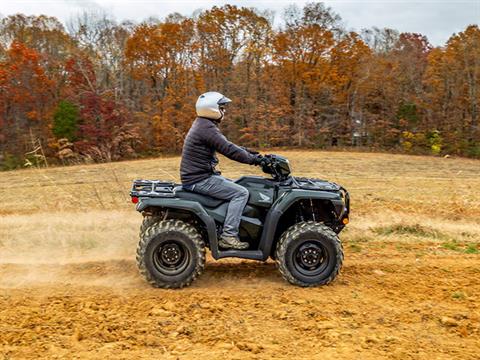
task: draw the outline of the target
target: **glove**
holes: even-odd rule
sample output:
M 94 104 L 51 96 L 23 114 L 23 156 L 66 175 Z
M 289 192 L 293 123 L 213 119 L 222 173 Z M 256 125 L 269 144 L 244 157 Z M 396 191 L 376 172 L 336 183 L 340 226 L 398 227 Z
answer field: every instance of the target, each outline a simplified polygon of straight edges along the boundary
M 263 156 L 261 160 L 260 165 L 261 167 L 265 167 L 271 165 L 271 163 L 272 163 L 270 158 L 268 157 Z
M 271 164 L 271 162 L 269 158 L 263 156 L 259 154 L 255 156 L 253 164 L 257 166 L 261 166 L 262 168 Z
M 265 159 L 262 155 L 258 154 L 254 157 L 253 164 L 253 165 L 258 166 L 264 166 L 261 164 L 263 164 Z

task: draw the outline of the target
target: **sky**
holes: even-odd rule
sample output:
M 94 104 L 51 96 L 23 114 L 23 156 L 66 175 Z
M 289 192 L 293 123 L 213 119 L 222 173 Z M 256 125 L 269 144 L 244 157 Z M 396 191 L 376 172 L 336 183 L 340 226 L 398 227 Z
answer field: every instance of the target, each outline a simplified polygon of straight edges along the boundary
M 437 0 L 425 0 L 421 1 L 405 0 L 380 1 L 362 0 L 327 0 L 323 2 L 340 15 L 346 28 L 350 30 L 359 30 L 375 26 L 380 28 L 387 27 L 396 29 L 402 32 L 414 32 L 426 35 L 432 44 L 436 46 L 444 45 L 452 34 L 463 31 L 468 24 L 480 24 L 480 0 L 461 0 L 457 1 Z M 280 24 L 283 10 L 287 5 L 296 4 L 300 7 L 310 1 L 274 0 L 232 0 L 228 1 L 206 0 L 145 0 L 135 1 L 119 0 L 115 1 L 111 0 L 0 0 L 0 14 L 4 16 L 19 13 L 30 15 L 44 14 L 56 17 L 64 23 L 73 15 L 87 9 L 102 9 L 112 14 L 118 20 L 133 20 L 138 22 L 151 16 L 162 18 L 173 12 L 178 12 L 184 15 L 190 15 L 197 9 L 208 9 L 215 5 L 220 6 L 228 3 L 240 6 L 255 7 L 261 10 L 273 10 L 276 15 L 276 24 Z

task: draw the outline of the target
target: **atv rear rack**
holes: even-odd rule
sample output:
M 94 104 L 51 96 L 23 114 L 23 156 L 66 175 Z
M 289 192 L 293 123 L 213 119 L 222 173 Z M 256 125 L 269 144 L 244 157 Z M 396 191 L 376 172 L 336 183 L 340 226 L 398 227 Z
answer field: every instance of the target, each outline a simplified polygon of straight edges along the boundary
M 174 188 L 179 185 L 173 182 L 167 182 L 159 180 L 140 180 L 134 180 L 130 194 L 131 197 L 175 197 Z

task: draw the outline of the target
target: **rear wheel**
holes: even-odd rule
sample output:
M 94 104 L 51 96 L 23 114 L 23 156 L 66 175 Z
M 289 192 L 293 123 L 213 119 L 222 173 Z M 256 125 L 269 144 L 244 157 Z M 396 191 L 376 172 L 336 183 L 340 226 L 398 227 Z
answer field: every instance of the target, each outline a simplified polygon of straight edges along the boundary
M 284 278 L 291 283 L 299 286 L 306 287 L 325 285 L 333 281 L 340 271 L 343 261 L 343 251 L 341 243 L 338 237 L 333 230 L 324 224 L 310 221 L 311 222 L 303 222 L 293 225 L 282 234 L 276 249 L 276 261 L 279 269 Z
M 157 221 L 143 231 L 141 235 L 137 250 L 136 260 L 140 272 L 149 283 L 155 287 L 168 288 L 181 288 L 189 285 L 196 277 L 202 273 L 205 265 L 205 245 L 198 231 L 191 225 L 179 220 L 172 220 Z
M 142 236 L 142 235 L 146 229 L 155 223 L 156 223 L 162 220 L 163 216 L 163 214 L 159 214 L 161 215 L 144 215 L 144 216 L 141 227 L 140 228 L 140 236 Z

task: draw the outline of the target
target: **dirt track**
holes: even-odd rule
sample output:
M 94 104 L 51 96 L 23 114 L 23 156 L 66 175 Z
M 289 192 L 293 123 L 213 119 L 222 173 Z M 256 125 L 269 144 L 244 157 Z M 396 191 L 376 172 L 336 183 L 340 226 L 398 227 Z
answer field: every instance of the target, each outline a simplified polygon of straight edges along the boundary
M 123 192 L 103 194 L 94 190 L 88 179 L 97 180 L 109 172 L 105 166 L 69 168 L 56 183 L 55 169 L 40 173 L 30 171 L 0 174 L 0 183 L 6 184 L 0 192 L 5 200 L 0 206 L 0 311 L 0 358 L 92 358 L 239 359 L 251 358 L 348 359 L 479 359 L 480 339 L 480 230 L 479 163 L 467 160 L 451 160 L 366 154 L 295 153 L 290 155 L 299 170 L 306 169 L 310 159 L 318 160 L 326 171 L 350 171 L 353 175 L 340 182 L 352 191 L 355 207 L 351 223 L 343 234 L 345 261 L 343 271 L 334 283 L 323 288 L 303 289 L 286 284 L 272 262 L 263 263 L 229 260 L 218 262 L 208 259 L 206 271 L 190 288 L 179 290 L 151 289 L 140 277 L 133 261 L 140 217 L 125 200 Z M 142 162 L 144 169 L 137 169 L 137 163 L 117 164 L 126 170 L 117 174 L 126 192 L 132 175 L 128 169 L 144 172 L 157 166 L 157 160 Z M 15 177 L 30 184 L 25 194 L 14 197 L 7 183 Z M 77 192 L 69 191 L 68 178 L 83 177 Z M 35 205 L 32 211 L 22 212 L 21 202 Z M 167 169 L 171 160 L 164 158 L 162 165 Z M 90 211 L 78 211 L 80 206 L 89 207 Z M 423 181 L 428 187 L 414 187 Z M 175 172 L 176 162 L 169 171 Z
M 205 274 L 190 288 L 179 291 L 150 289 L 138 276 L 132 261 L 89 262 L 77 264 L 35 266 L 34 287 L 25 275 L 32 270 L 23 265 L 4 265 L 0 267 L 3 288 L 0 294 L 0 342 L 4 358 L 60 357 L 79 358 L 148 358 L 154 355 L 183 359 L 224 358 L 324 358 L 335 355 L 341 358 L 393 358 L 478 359 L 480 329 L 478 301 L 480 267 L 473 259 L 446 255 L 416 260 L 414 256 L 400 256 L 389 251 L 372 255 L 349 254 L 341 277 L 331 286 L 314 289 L 295 288 L 284 283 L 272 263 L 232 262 L 209 263 Z M 451 297 L 455 289 L 468 289 L 468 293 L 459 298 Z M 21 277 L 21 285 L 13 279 Z

